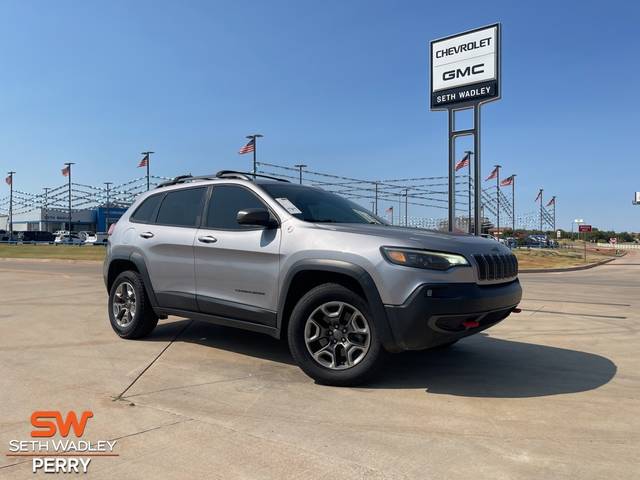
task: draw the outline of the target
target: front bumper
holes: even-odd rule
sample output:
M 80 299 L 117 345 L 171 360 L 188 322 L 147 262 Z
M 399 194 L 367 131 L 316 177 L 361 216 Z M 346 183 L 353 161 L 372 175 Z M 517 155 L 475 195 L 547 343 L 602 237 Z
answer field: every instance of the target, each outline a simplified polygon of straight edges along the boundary
M 392 338 L 384 347 L 390 351 L 417 350 L 438 346 L 477 333 L 498 323 L 508 316 L 521 300 L 522 290 L 517 279 L 506 284 L 490 285 L 478 285 L 474 283 L 429 285 L 422 285 L 415 290 L 403 305 L 394 306 L 386 305 L 385 308 Z

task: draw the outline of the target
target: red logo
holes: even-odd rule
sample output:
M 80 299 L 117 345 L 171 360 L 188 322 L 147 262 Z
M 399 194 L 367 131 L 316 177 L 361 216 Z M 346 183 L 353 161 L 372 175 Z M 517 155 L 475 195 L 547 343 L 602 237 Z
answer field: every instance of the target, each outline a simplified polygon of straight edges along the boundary
M 31 416 L 31 425 L 36 428 L 31 432 L 31 437 L 53 437 L 58 431 L 62 437 L 67 437 L 72 428 L 76 437 L 82 437 L 89 418 L 93 417 L 93 411 L 83 411 L 79 420 L 74 411 L 69 411 L 64 419 L 59 411 L 34 411 Z

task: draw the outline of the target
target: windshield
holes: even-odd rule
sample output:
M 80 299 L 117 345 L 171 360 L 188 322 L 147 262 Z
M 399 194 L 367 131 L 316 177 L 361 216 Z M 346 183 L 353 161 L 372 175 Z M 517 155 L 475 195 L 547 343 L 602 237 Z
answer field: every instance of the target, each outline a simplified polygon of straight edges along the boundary
M 291 214 L 297 218 L 305 221 L 319 223 L 354 223 L 377 224 L 386 224 L 385 221 L 358 204 L 335 194 L 316 188 L 284 183 L 270 184 L 261 184 L 264 190 Z

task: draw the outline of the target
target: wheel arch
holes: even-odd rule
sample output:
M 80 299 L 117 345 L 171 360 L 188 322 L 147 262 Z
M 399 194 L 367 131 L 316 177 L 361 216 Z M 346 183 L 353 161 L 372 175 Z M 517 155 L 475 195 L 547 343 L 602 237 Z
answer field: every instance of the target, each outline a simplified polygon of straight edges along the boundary
M 369 273 L 361 266 L 348 262 L 336 260 L 315 259 L 297 261 L 289 270 L 281 286 L 278 305 L 277 327 L 280 336 L 286 335 L 290 315 L 295 305 L 302 296 L 311 289 L 317 286 L 328 283 L 336 283 L 353 290 L 364 298 L 370 307 L 374 322 L 383 344 L 389 350 L 393 350 L 394 341 L 383 304 L 376 285 Z
M 112 285 L 119 274 L 130 269 L 137 272 L 142 276 L 144 282 L 145 292 L 154 311 L 158 306 L 157 300 L 152 285 L 146 264 L 141 254 L 132 253 L 130 256 L 119 256 L 112 259 L 109 264 L 106 281 L 107 290 L 110 291 Z

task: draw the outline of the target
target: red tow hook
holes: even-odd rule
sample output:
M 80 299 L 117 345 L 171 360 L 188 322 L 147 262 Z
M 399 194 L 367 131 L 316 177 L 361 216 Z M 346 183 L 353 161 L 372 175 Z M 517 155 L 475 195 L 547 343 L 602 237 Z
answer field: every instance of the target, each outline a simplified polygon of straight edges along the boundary
M 513 308 L 512 311 L 512 313 L 521 313 L 522 310 L 519 308 Z
M 472 320 L 467 320 L 462 323 L 462 324 L 466 329 L 475 328 L 479 326 L 480 325 L 478 321 Z

